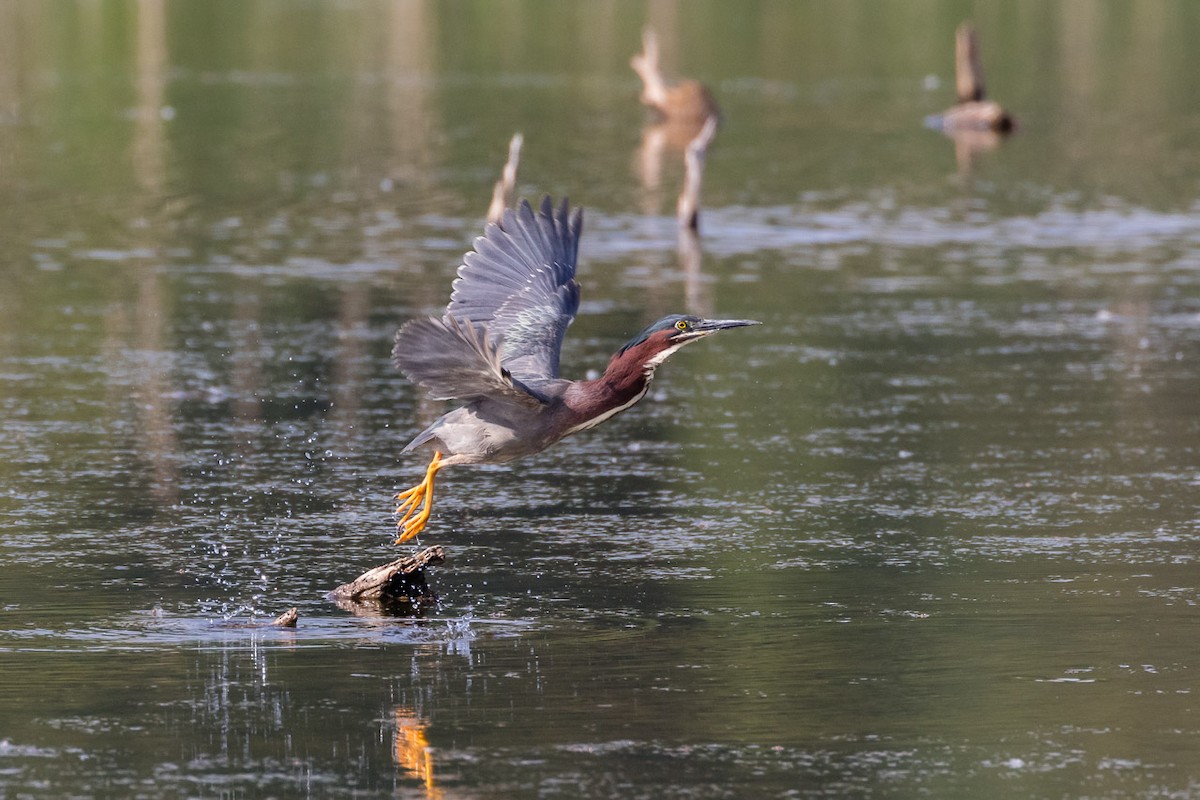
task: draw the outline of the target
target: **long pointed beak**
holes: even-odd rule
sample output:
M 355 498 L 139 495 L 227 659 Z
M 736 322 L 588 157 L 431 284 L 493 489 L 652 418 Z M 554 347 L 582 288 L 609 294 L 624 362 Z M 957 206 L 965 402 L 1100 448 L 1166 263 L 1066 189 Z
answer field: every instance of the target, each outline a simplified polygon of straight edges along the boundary
M 694 324 L 693 329 L 698 332 L 709 333 L 732 328 L 756 325 L 762 324 L 758 321 L 750 320 L 703 320 Z

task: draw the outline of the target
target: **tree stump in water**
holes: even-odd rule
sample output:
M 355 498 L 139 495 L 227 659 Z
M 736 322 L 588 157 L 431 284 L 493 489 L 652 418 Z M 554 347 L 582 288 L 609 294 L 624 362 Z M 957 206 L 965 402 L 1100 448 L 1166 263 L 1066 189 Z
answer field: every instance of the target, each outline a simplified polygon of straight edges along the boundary
M 351 582 L 341 585 L 326 595 L 340 607 L 354 613 L 370 612 L 383 606 L 391 612 L 416 613 L 436 602 L 436 595 L 429 589 L 425 571 L 426 567 L 443 563 L 445 558 L 443 547 L 431 546 L 411 556 L 406 556 L 367 571 Z

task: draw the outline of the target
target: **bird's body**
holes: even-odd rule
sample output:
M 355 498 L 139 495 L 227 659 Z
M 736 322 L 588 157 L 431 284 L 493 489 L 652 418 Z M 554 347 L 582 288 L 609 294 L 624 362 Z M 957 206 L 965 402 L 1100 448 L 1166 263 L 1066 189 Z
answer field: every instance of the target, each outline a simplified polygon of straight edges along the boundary
M 501 463 L 540 452 L 567 435 L 592 427 L 641 399 L 648 389 L 650 379 L 642 377 L 619 385 L 609 384 L 598 378 L 594 389 L 561 379 L 544 384 L 538 388 L 547 401 L 540 408 L 533 410 L 485 399 L 473 401 L 444 415 L 412 441 L 404 451 L 427 447 L 449 455 L 443 459 L 443 465 L 462 464 Z
M 961 103 L 943 112 L 940 118 L 940 126 L 942 130 L 951 135 L 961 132 L 983 131 L 998 134 L 1007 134 L 1014 130 L 1015 122 L 1009 113 L 997 102 L 984 100 Z
M 501 463 L 539 452 L 565 437 L 594 426 L 633 405 L 646 394 L 657 367 L 684 344 L 723 329 L 757 323 L 741 320 L 711 321 L 685 315 L 670 315 L 649 326 L 614 355 L 603 374 L 594 380 L 572 381 L 559 376 L 559 355 L 563 337 L 579 306 L 579 285 L 574 278 L 582 213 L 570 212 L 565 201 L 555 210 L 547 197 L 536 214 L 526 201 L 506 212 L 499 224 L 489 224 L 460 269 L 444 316 L 411 321 L 399 330 L 392 356 L 397 366 L 435 399 L 459 399 L 466 403 L 441 417 L 407 444 L 405 452 L 424 447 L 435 451 L 423 482 L 400 495 L 401 542 L 419 532 L 428 520 L 435 473 L 443 467 L 461 464 Z
M 652 108 L 664 119 L 678 123 L 701 125 L 710 118 L 719 118 L 720 112 L 715 100 L 709 89 L 698 81 L 689 79 L 667 88 L 657 95 L 643 92 L 641 96 L 642 103 Z
M 957 104 L 938 117 L 939 127 L 948 134 L 953 135 L 959 132 L 989 131 L 999 134 L 1006 134 L 1015 130 L 1016 123 L 1013 117 L 997 102 L 987 99 L 976 31 L 969 23 L 963 22 L 956 31 L 956 85 Z

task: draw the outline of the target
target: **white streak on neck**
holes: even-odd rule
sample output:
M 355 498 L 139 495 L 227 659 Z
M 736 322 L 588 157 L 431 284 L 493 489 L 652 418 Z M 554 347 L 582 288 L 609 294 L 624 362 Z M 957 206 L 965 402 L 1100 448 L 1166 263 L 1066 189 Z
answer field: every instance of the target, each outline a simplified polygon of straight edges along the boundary
M 640 392 L 627 402 L 615 408 L 607 410 L 599 415 L 569 429 L 564 436 L 594 427 L 636 404 L 646 395 L 656 370 L 666 359 L 683 346 L 697 337 L 687 337 L 652 357 L 643 365 L 646 379 L 645 384 Z
M 691 340 L 690 338 L 678 342 L 670 347 L 654 355 L 645 363 L 644 368 L 648 376 L 652 377 L 656 368 L 662 364 L 670 356 Z
M 643 398 L 647 393 L 650 381 L 648 379 L 643 389 L 636 395 L 627 402 L 615 408 L 607 410 L 597 416 L 583 422 L 569 429 L 565 435 L 570 435 L 580 431 L 589 429 L 598 425 L 619 413 L 631 407 Z

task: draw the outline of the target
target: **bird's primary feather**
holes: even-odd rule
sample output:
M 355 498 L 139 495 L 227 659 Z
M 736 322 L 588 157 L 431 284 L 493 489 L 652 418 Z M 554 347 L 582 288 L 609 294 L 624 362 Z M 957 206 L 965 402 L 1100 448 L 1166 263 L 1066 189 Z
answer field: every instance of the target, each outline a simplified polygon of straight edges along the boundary
M 580 209 L 571 210 L 565 199 L 556 210 L 547 196 L 536 213 L 525 199 L 515 208 L 507 210 L 499 224 L 488 224 L 485 235 L 476 239 L 473 252 L 467 254 L 459 269 L 445 316 L 469 321 L 484 328 L 488 339 L 497 346 L 501 363 L 517 380 L 535 381 L 559 377 L 559 355 L 564 335 L 579 307 L 579 286 L 575 279 L 582 215 Z
M 504 368 L 496 345 L 486 337 L 484 330 L 469 321 L 447 316 L 440 319 L 428 318 L 410 321 L 397 332 L 393 354 L 394 362 L 410 379 L 424 387 L 434 400 L 490 398 L 533 407 L 541 406 L 546 400 L 516 379 Z

